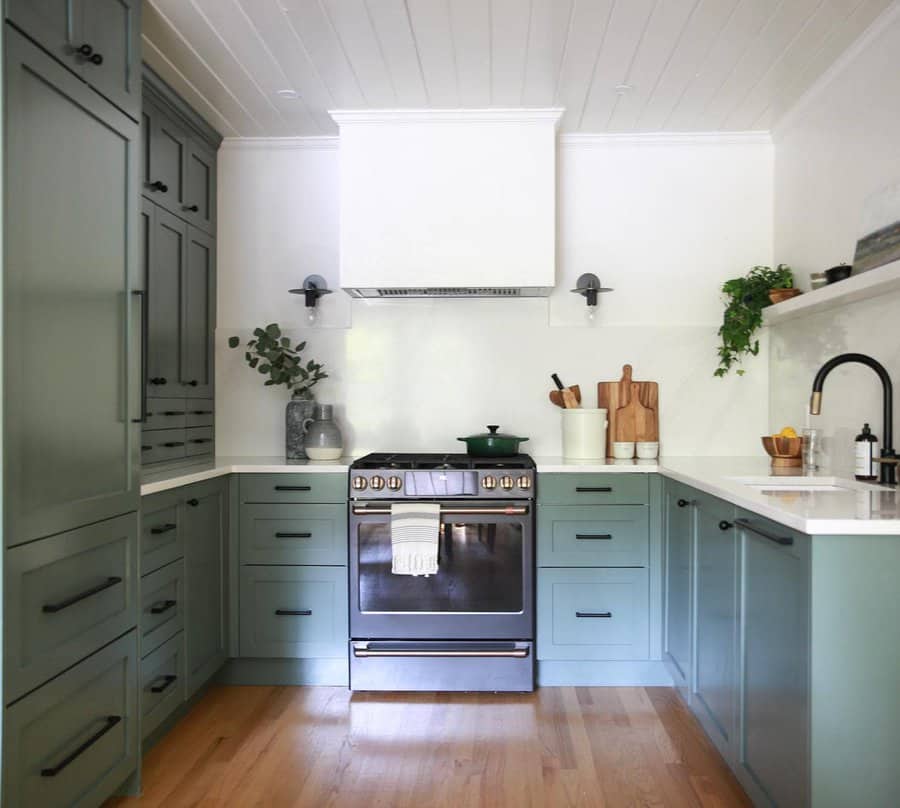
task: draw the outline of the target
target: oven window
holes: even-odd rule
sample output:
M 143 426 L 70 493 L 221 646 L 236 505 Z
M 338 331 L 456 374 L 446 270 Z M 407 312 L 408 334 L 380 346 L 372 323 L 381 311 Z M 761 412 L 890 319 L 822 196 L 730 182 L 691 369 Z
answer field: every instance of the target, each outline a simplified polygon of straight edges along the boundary
M 516 613 L 523 611 L 523 527 L 515 523 L 445 523 L 440 527 L 438 573 L 431 576 L 394 575 L 391 571 L 392 559 L 390 523 L 364 523 L 358 526 L 359 603 L 361 612 L 453 612 Z

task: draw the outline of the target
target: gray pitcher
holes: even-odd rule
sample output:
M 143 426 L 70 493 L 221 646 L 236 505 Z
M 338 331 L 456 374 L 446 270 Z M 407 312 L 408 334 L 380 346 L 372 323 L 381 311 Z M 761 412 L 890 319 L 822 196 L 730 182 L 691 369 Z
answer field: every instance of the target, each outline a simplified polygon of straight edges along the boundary
M 340 458 L 343 450 L 342 434 L 333 419 L 333 405 L 316 405 L 314 419 L 307 431 L 305 439 L 305 447 L 307 456 L 312 460 L 334 460 Z
M 296 391 L 286 406 L 286 447 L 285 452 L 287 460 L 305 459 L 307 455 L 304 448 L 304 440 L 308 427 L 313 421 L 315 406 L 315 401 L 311 393 L 307 391 Z

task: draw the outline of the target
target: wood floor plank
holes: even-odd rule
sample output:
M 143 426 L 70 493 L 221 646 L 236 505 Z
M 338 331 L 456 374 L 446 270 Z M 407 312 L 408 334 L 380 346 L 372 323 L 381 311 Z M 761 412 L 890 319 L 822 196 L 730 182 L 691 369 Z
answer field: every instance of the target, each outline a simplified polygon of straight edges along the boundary
M 111 800 L 106 808 L 452 808 L 745 808 L 751 803 L 691 714 L 670 688 L 543 688 L 532 694 L 358 694 L 339 688 L 307 687 L 230 687 L 214 687 L 144 759 L 142 797 Z

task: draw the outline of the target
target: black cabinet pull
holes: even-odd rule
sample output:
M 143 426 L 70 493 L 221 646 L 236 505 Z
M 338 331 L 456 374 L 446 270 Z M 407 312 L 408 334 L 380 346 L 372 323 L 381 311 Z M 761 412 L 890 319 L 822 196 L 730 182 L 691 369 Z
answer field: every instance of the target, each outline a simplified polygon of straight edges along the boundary
M 610 540 L 613 538 L 611 534 L 576 534 L 576 540 Z
M 167 523 L 163 525 L 151 528 L 150 533 L 153 535 L 160 535 L 171 531 L 177 529 L 177 525 L 173 523 Z
M 185 445 L 184 442 L 171 441 L 173 442 L 166 442 L 161 445 L 167 448 L 173 448 L 183 446 Z
M 582 612 L 576 611 L 576 618 L 611 618 L 613 613 L 609 612 Z
M 154 448 L 150 445 L 142 445 L 141 447 L 141 451 L 149 451 L 153 449 Z
M 195 439 L 191 439 L 189 442 L 193 444 L 197 444 L 210 443 L 214 440 L 210 438 L 197 438 Z
M 153 377 L 148 380 L 150 384 L 155 385 L 166 385 L 168 380 L 164 377 Z
M 191 414 L 196 415 L 212 415 L 214 411 L 196 410 L 191 412 Z
M 679 499 L 677 502 L 678 507 L 683 508 L 690 504 L 688 500 L 683 499 Z
M 302 610 L 280 609 L 276 609 L 274 614 L 281 616 L 308 616 L 312 615 L 312 610 Z
M 105 718 L 104 726 L 58 763 L 54 766 L 46 768 L 42 768 L 40 773 L 42 777 L 54 777 L 57 775 L 99 740 L 122 720 L 121 716 L 112 715 Z
M 76 51 L 78 55 L 86 58 L 91 56 L 93 53 L 93 49 L 91 45 L 86 42 L 78 47 Z
M 107 578 L 105 582 L 64 600 L 56 603 L 46 604 L 42 606 L 42 612 L 52 614 L 57 613 L 81 601 L 112 587 L 122 582 L 123 578 L 116 576 L 112 576 Z
M 162 693 L 176 681 L 177 681 L 177 675 L 164 675 L 162 678 L 162 683 L 153 685 L 149 688 L 152 693 Z
M 147 399 L 147 391 L 145 382 L 147 371 L 148 348 L 147 331 L 148 318 L 147 317 L 147 301 L 146 296 L 143 290 L 132 290 L 132 295 L 140 298 L 141 304 L 141 327 L 140 331 L 141 335 L 140 382 L 141 391 L 140 398 L 140 415 L 139 419 L 132 419 L 132 423 L 146 423 L 149 417 Z
M 199 211 L 199 209 L 198 205 L 194 204 L 193 205 L 187 206 L 183 206 L 183 210 L 195 213 Z
M 168 416 L 180 416 L 185 414 L 185 412 L 183 411 L 164 411 L 161 415 Z
M 312 486 L 292 486 L 276 485 L 274 488 L 275 491 L 285 492 L 298 491 L 310 491 Z
M 292 539 L 296 538 L 299 539 L 312 538 L 312 532 L 275 532 L 275 538 L 282 539 Z
M 182 383 L 186 386 L 197 387 L 199 383 L 197 380 L 192 380 Z
M 173 608 L 177 605 L 177 601 L 173 600 L 166 600 L 159 603 L 152 605 L 150 609 L 150 614 L 161 614 Z
M 794 542 L 793 536 L 779 536 L 763 530 L 755 526 L 748 519 L 736 519 L 739 526 L 764 538 L 783 546 L 792 546 Z
M 103 64 L 103 59 L 102 55 L 98 53 L 95 53 L 89 57 L 87 61 L 94 65 L 99 66 Z
M 734 527 L 734 524 L 726 520 L 721 520 L 718 524 L 719 529 L 722 531 L 727 531 Z
M 613 491 L 612 487 L 576 487 L 576 493 L 609 493 Z
M 151 182 L 147 185 L 151 190 L 163 192 L 164 193 L 168 191 L 168 186 L 160 180 Z
M 196 507 L 200 504 L 198 499 L 196 498 L 191 498 L 186 501 L 186 504 L 192 507 Z

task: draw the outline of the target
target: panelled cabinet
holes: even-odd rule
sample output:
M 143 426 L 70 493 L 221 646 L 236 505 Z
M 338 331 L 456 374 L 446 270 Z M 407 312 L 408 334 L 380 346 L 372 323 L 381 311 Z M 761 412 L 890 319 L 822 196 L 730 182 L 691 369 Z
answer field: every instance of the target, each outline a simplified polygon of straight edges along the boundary
M 693 636 L 692 628 L 693 612 L 692 570 L 694 559 L 694 517 L 693 496 L 689 488 L 667 481 L 664 496 L 664 565 L 666 572 L 663 637 L 664 655 L 674 682 L 686 700 L 690 700 L 690 675 L 692 670 Z

